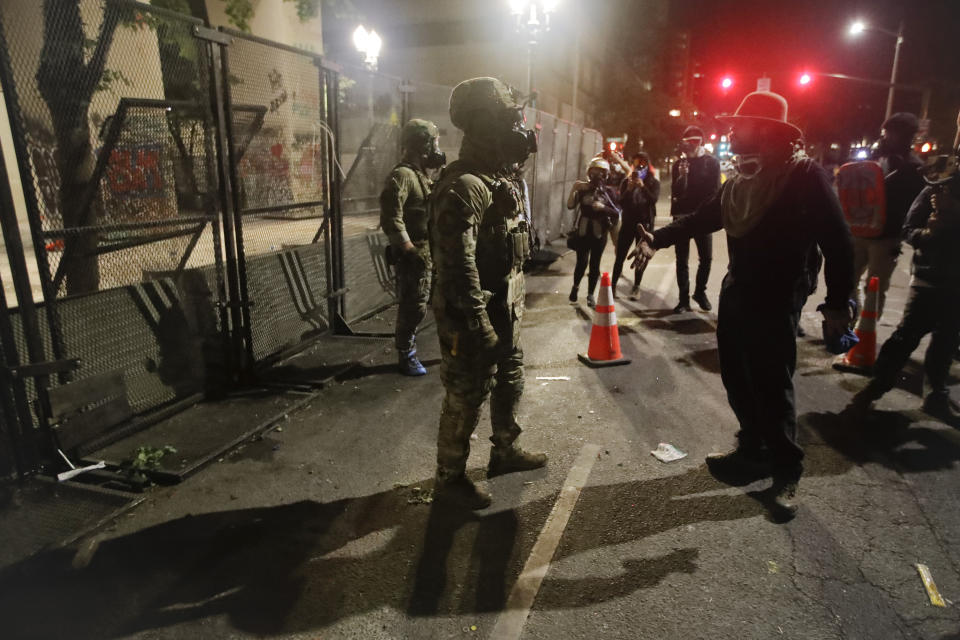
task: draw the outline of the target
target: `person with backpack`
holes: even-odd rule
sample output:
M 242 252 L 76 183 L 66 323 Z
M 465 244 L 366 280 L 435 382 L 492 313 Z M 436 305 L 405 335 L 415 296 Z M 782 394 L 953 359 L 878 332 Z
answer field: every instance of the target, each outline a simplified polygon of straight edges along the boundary
M 416 356 L 416 330 L 425 317 L 431 289 L 432 263 L 429 245 L 427 206 L 431 185 L 427 170 L 441 168 L 446 162 L 445 154 L 438 147 L 439 131 L 435 124 L 426 120 L 412 119 L 401 130 L 402 159 L 388 175 L 380 195 L 381 227 L 390 241 L 388 253 L 396 273 L 397 298 L 396 343 L 399 373 L 408 376 L 422 376 L 428 372 Z
M 910 113 L 895 113 L 882 124 L 881 136 L 874 159 L 870 161 L 879 164 L 882 175 L 885 207 L 877 210 L 877 215 L 883 217 L 866 224 L 858 224 L 847 215 L 852 228 L 854 247 L 854 288 L 858 305 L 871 301 L 861 299 L 860 284 L 864 277 L 863 294 L 868 296 L 867 285 L 873 276 L 879 278 L 879 289 L 877 303 L 877 319 L 882 315 L 887 291 L 901 251 L 901 231 L 911 205 L 924 186 L 921 170 L 922 162 L 911 149 L 913 139 L 919 128 L 919 122 L 916 116 Z

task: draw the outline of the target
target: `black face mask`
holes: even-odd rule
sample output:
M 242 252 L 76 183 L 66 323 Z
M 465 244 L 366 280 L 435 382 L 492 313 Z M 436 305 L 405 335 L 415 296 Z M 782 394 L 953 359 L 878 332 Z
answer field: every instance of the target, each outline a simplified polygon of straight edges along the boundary
M 499 145 L 505 161 L 509 164 L 518 164 L 522 163 L 532 154 L 537 152 L 538 148 L 538 143 L 535 131 L 518 128 L 513 128 L 499 140 Z
M 424 160 L 424 168 L 429 169 L 437 169 L 443 167 L 446 163 L 446 157 L 445 152 L 434 149 L 427 154 Z

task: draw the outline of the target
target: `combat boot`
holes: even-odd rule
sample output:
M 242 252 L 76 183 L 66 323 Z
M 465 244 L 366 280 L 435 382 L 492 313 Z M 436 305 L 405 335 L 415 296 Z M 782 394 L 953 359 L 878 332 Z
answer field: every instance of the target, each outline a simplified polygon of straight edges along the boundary
M 924 399 L 921 410 L 928 415 L 948 424 L 955 424 L 960 418 L 957 412 L 956 406 L 949 397 L 946 392 L 930 392 Z
M 543 453 L 533 453 L 527 452 L 514 445 L 507 447 L 493 447 L 491 451 L 487 475 L 490 478 L 509 473 L 532 470 L 544 467 L 547 463 L 547 455 Z
M 434 501 L 439 504 L 465 508 L 473 510 L 479 510 L 489 507 L 492 501 L 491 495 L 479 487 L 462 472 L 451 474 L 442 470 L 437 470 L 434 493 Z
M 576 303 L 578 298 L 578 286 L 574 285 L 571 290 L 568 299 L 571 303 Z
M 409 351 L 400 351 L 398 355 L 398 370 L 400 374 L 412 377 L 424 376 L 428 372 L 416 356 L 416 348 Z
M 714 477 L 722 482 L 735 486 L 744 485 L 771 475 L 771 467 L 768 461 L 763 459 L 760 454 L 740 448 L 737 448 L 725 453 L 712 453 L 707 455 L 705 461 L 709 470 Z

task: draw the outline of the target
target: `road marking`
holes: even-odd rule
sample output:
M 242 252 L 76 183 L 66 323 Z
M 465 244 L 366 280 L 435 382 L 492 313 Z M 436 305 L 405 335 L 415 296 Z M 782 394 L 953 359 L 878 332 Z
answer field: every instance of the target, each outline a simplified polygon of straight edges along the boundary
M 598 445 L 588 443 L 583 446 L 567 477 L 563 487 L 519 577 L 513 587 L 506 603 L 505 610 L 499 617 L 490 637 L 500 640 L 519 639 L 531 609 L 575 505 L 601 449 Z

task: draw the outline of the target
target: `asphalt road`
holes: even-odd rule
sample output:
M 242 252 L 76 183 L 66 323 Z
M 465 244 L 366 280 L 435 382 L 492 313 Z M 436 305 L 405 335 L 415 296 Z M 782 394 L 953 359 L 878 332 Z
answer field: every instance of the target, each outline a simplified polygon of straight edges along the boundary
M 0 577 L 0 618 L 10 638 L 503 638 L 510 625 L 523 639 L 550 638 L 947 640 L 960 638 L 960 607 L 932 607 L 914 564 L 927 564 L 944 598 L 960 604 L 960 431 L 920 414 L 920 351 L 898 387 L 882 400 L 861 436 L 836 415 L 865 380 L 829 369 L 830 355 L 814 340 L 820 325 L 811 299 L 802 322 L 812 338 L 800 339 L 797 393 L 808 471 L 800 486 L 800 515 L 786 526 L 770 521 L 763 500 L 769 481 L 735 489 L 716 482 L 705 470 L 704 455 L 731 447 L 736 426 L 719 379 L 713 313 L 671 314 L 676 299 L 672 250 L 658 253 L 646 274 L 640 300 L 617 303 L 622 345 L 630 366 L 588 370 L 575 357 L 588 346 L 590 310 L 567 303 L 574 256 L 569 255 L 529 277 L 524 329 L 527 382 L 522 418 L 524 447 L 551 454 L 547 470 L 499 477 L 485 484 L 495 496 L 492 507 L 476 514 L 442 510 L 429 503 L 441 385 L 435 332 L 427 330 L 419 341 L 430 375 L 419 380 L 395 376 L 391 352 L 379 353 L 272 432 L 175 487 L 154 490 L 147 502 L 115 525 L 70 549 L 48 552 Z M 906 295 L 908 255 L 903 257 L 880 329 L 881 341 L 899 317 Z M 489 422 L 484 416 L 468 467 L 481 480 L 488 453 Z M 726 260 L 722 238 L 716 237 L 710 296 L 715 301 Z M 689 454 L 665 465 L 649 453 L 663 441 Z M 549 564 L 536 564 L 546 548 Z

